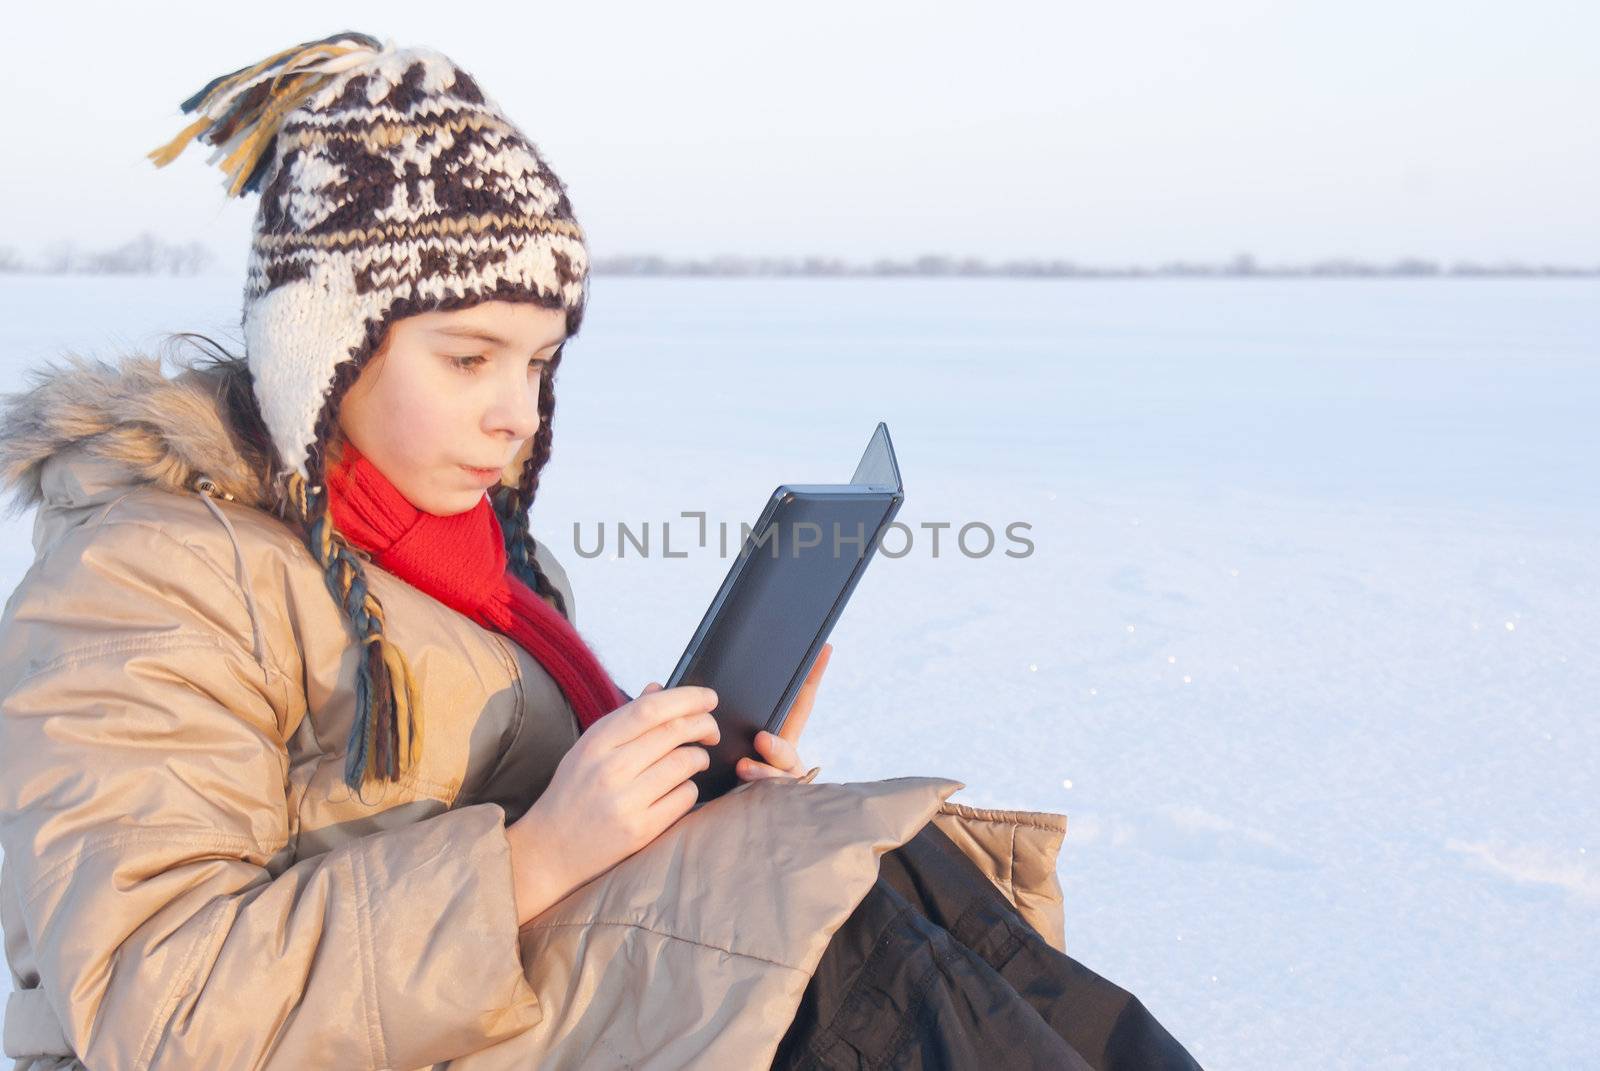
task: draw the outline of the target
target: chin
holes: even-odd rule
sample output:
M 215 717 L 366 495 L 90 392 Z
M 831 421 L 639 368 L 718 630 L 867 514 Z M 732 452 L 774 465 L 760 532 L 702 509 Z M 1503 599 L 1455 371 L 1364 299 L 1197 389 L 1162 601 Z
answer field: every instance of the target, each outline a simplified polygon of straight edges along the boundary
M 423 511 L 436 516 L 446 517 L 462 514 L 474 509 L 483 498 L 485 491 L 448 492 L 431 498 L 425 503 L 417 505 Z

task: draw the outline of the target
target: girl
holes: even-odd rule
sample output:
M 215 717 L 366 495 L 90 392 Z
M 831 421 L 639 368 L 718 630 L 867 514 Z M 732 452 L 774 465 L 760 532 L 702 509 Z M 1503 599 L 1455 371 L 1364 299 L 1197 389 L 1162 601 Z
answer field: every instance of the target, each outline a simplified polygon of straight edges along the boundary
M 571 584 L 527 520 L 551 447 L 555 373 L 585 310 L 589 258 L 564 187 L 520 130 L 446 56 L 346 33 L 296 46 L 214 80 L 182 106 L 197 119 L 153 159 L 164 165 L 195 139 L 217 146 L 232 194 L 260 193 L 244 300 L 245 359 L 214 351 L 171 376 L 145 356 L 41 369 L 0 415 L 0 470 L 21 504 L 35 506 L 35 559 L 0 620 L 0 902 L 12 977 L 4 1046 L 19 1068 L 141 1068 L 924 1067 L 1194 1066 L 1137 1001 L 1064 956 L 1056 859 L 1064 818 L 947 804 L 958 783 L 927 777 L 848 785 L 812 784 L 795 748 L 828 658 L 820 658 L 780 738 L 763 733 L 739 790 L 689 814 L 715 728 L 715 694 L 696 686 L 623 694 L 578 633 Z

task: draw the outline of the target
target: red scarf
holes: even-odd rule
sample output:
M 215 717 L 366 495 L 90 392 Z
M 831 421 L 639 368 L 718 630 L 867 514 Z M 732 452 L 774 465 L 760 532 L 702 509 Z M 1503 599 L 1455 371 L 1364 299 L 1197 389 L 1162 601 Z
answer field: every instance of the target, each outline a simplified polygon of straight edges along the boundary
M 334 527 L 353 544 L 370 553 L 375 563 L 486 628 L 507 635 L 529 652 L 553 677 L 575 712 L 581 731 L 628 700 L 566 618 L 509 571 L 501 524 L 487 495 L 471 510 L 451 517 L 429 514 L 412 505 L 350 441 L 343 442 L 341 462 L 328 468 L 326 478 Z

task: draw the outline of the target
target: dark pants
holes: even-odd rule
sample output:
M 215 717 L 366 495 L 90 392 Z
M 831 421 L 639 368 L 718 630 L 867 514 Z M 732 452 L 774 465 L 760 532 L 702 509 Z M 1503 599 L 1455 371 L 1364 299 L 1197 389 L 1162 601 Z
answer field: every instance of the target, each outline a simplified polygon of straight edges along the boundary
M 870 1069 L 917 1071 L 972 1068 L 993 1071 L 1028 1068 L 1110 1071 L 1125 1069 L 1194 1069 L 1200 1067 L 1135 997 L 1050 946 L 941 830 L 931 822 L 911 841 L 883 857 L 879 880 L 830 942 L 773 1063 L 775 1069 Z

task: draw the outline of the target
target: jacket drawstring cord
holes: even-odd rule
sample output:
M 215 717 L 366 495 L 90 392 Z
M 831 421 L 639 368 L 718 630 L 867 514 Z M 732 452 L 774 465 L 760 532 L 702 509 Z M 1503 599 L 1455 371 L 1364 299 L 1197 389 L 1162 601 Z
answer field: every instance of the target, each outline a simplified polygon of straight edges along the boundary
M 195 482 L 195 489 L 208 508 L 227 530 L 235 550 L 236 578 L 243 592 L 251 623 L 253 647 L 252 652 L 258 663 L 265 669 L 265 647 L 241 545 L 235 530 L 225 515 L 211 498 L 214 493 L 231 500 L 233 496 L 220 490 L 213 480 L 202 475 Z

